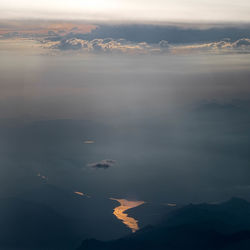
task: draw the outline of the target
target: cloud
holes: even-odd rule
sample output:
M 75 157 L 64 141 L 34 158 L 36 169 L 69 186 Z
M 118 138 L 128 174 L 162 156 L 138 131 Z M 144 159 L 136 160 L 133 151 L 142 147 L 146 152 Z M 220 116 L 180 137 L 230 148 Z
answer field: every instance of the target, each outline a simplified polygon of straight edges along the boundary
M 180 24 L 176 23 L 172 25 L 168 24 L 164 25 L 136 24 L 108 25 L 100 24 L 96 29 L 92 29 L 90 32 L 83 35 L 79 34 L 76 37 L 88 40 L 92 40 L 96 38 L 101 38 L 112 37 L 113 39 L 117 39 L 121 38 L 137 43 L 142 42 L 146 42 L 149 44 L 156 44 L 163 40 L 167 40 L 171 44 L 183 44 L 206 43 L 216 41 L 221 41 L 225 38 L 230 38 L 233 42 L 244 37 L 250 37 L 249 25 L 227 26 L 220 24 L 205 25 L 203 22 L 198 25 L 191 24 Z
M 83 41 L 79 39 L 70 39 L 66 40 L 64 39 L 59 42 L 59 43 L 54 45 L 53 47 L 61 50 L 78 50 L 82 48 L 83 46 Z
M 75 50 L 84 52 L 95 53 L 116 53 L 139 54 L 152 54 L 175 53 L 181 53 L 204 52 L 208 52 L 212 53 L 216 52 L 225 52 L 229 53 L 242 52 L 250 52 L 250 38 L 242 38 L 232 42 L 229 38 L 218 41 L 205 43 L 184 45 L 171 45 L 167 40 L 162 40 L 158 43 L 154 44 L 150 44 L 146 42 L 134 42 L 128 41 L 124 39 L 113 39 L 111 38 L 87 40 L 76 38 L 71 38 L 69 39 L 63 39 L 59 41 L 50 42 L 50 48 L 61 50 L 63 51 L 68 50 Z
M 79 34 L 86 35 L 98 27 L 95 25 L 70 21 L 55 21 L 41 22 L 34 20 L 31 22 L 27 20 L 19 20 L 18 22 L 14 20 L 0 20 L 0 35 L 4 35 L 2 36 L 6 38 L 11 37 L 17 38 L 15 37 L 33 38 L 50 36 L 48 37 L 63 36 L 71 34 L 74 35 Z
M 250 51 L 250 39 L 248 38 L 242 38 L 233 42 L 228 39 L 224 39 L 220 41 L 205 43 L 198 44 L 194 44 L 179 46 L 174 46 L 173 51 L 178 53 L 183 52 L 208 51 L 206 52 L 220 52 L 233 53 L 242 52 L 249 53 Z
M 87 164 L 88 167 L 97 168 L 101 168 L 106 169 L 115 165 L 116 161 L 111 159 L 104 159 L 106 160 L 102 160 L 98 162 Z
M 48 50 L 47 53 L 56 53 L 65 52 L 70 53 L 74 51 L 77 53 L 103 53 L 108 54 L 112 53 L 127 54 L 176 54 L 200 52 L 213 53 L 250 53 L 250 38 L 246 37 L 238 39 L 225 38 L 221 40 L 216 40 L 212 42 L 208 41 L 195 43 L 193 42 L 187 44 L 188 36 L 183 35 L 183 44 L 171 42 L 163 39 L 153 43 L 149 41 L 144 37 L 147 40 L 141 41 L 143 37 L 140 37 L 139 41 L 120 38 L 109 37 L 103 38 L 95 38 L 95 35 L 100 35 L 95 33 L 99 29 L 95 29 L 90 33 L 85 34 L 81 33 L 73 33 L 80 28 L 78 28 L 71 25 L 70 33 L 64 33 L 60 34 L 59 28 L 56 33 L 52 30 L 42 34 L 44 36 L 36 36 L 29 34 L 30 38 L 40 42 L 36 45 Z M 6 33 L 2 34 L 2 41 L 16 36 L 21 40 L 20 34 L 16 32 L 12 33 Z
M 157 44 L 166 39 L 171 44 L 183 44 L 206 43 L 216 41 L 222 41 L 225 37 L 229 38 L 233 41 L 250 36 L 249 24 L 230 24 L 212 24 L 178 23 L 161 25 L 151 24 L 109 24 L 105 23 L 92 24 L 75 20 L 67 21 L 52 21 L 43 22 L 36 20 L 31 21 L 29 20 L 19 20 L 18 22 L 13 20 L 0 20 L 0 34 L 7 38 L 9 37 L 42 38 L 47 37 L 55 41 L 58 41 L 64 38 L 68 39 L 73 38 L 83 39 L 89 41 L 96 39 L 96 38 L 101 39 L 113 38 L 110 40 L 118 40 L 122 38 L 133 43 L 138 43 L 145 42 L 149 44 Z
M 161 41 L 157 44 L 149 44 L 145 42 L 134 42 L 128 41 L 124 39 L 114 39 L 110 38 L 87 40 L 76 38 L 71 38 L 67 39 L 63 38 L 62 40 L 58 41 L 51 42 L 47 41 L 42 42 L 50 44 L 50 48 L 54 49 L 58 49 L 63 51 L 68 50 L 76 50 L 84 52 L 99 53 L 119 53 L 138 54 L 159 53 L 168 52 L 170 47 L 167 41 Z
M 236 41 L 237 42 L 232 43 L 232 46 L 235 48 L 240 48 L 238 47 L 243 48 L 250 48 L 250 39 L 248 38 L 243 38 Z
M 170 45 L 169 45 L 168 41 L 164 40 L 161 40 L 159 43 L 159 47 L 162 48 L 160 49 L 164 51 L 169 49 Z
M 250 46 L 250 39 L 248 38 L 242 38 L 240 39 L 239 39 L 234 42 L 230 42 L 230 39 L 225 39 L 222 41 L 212 43 L 209 45 L 217 49 L 236 49 L 240 48 L 241 49 L 248 48 L 249 50 Z

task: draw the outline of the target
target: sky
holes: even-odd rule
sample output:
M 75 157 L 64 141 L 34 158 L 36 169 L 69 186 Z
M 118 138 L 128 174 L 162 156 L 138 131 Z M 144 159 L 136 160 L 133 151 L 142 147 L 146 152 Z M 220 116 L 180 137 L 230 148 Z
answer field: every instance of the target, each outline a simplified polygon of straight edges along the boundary
M 248 0 L 238 0 L 237 2 L 232 0 L 169 0 L 135 0 L 137 1 L 129 0 L 76 0 L 72 1 L 68 0 L 45 0 L 41 1 L 25 0 L 2 0 L 0 3 L 1 15 L 1 19 L 11 19 L 20 18 L 27 19 L 31 18 L 40 19 L 73 19 L 103 21 L 114 21 L 119 22 L 123 21 L 163 22 L 207 22 L 211 23 L 218 22 L 226 23 L 239 22 L 250 22 L 249 10 L 250 4 Z

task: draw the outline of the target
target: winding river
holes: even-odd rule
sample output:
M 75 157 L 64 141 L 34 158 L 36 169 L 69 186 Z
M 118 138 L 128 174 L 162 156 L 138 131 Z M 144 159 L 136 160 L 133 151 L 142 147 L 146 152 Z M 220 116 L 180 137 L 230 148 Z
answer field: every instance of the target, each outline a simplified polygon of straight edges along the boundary
M 144 201 L 131 201 L 124 199 L 119 199 L 111 198 L 109 199 L 114 200 L 120 203 L 120 206 L 115 207 L 113 211 L 113 213 L 116 217 L 117 219 L 121 220 L 123 224 L 130 228 L 133 233 L 139 230 L 138 222 L 137 220 L 133 218 L 128 216 L 129 215 L 125 213 L 127 210 L 132 208 L 137 207 L 145 203 Z

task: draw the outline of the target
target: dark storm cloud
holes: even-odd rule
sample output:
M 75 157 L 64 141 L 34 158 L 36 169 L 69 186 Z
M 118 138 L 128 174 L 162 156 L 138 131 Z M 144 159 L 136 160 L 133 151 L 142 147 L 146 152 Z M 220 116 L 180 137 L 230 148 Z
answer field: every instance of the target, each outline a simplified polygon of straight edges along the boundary
M 92 40 L 96 38 L 103 39 L 107 37 L 111 37 L 114 39 L 118 39 L 122 38 L 137 43 L 142 42 L 146 42 L 150 44 L 157 44 L 162 40 L 166 40 L 173 44 L 193 43 L 210 42 L 223 40 L 225 38 L 230 38 L 233 42 L 243 37 L 250 37 L 250 31 L 249 27 L 215 27 L 203 29 L 199 27 L 182 27 L 175 25 L 170 26 L 158 25 L 141 25 L 100 25 L 97 29 L 93 29 L 90 33 L 86 34 L 77 34 L 77 38 L 88 40 Z M 71 36 L 69 33 L 69 37 Z
M 87 164 L 88 167 L 97 168 L 101 168 L 106 169 L 115 165 L 116 161 L 111 159 L 104 159 L 106 160 L 102 160 L 98 162 Z

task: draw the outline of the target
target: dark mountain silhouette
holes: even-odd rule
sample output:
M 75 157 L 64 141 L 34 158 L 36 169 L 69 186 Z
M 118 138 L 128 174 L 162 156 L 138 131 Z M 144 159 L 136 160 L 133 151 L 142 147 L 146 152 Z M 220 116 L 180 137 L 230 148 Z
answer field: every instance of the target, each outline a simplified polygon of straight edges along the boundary
M 139 228 L 142 228 L 151 225 L 159 224 L 166 215 L 172 211 L 176 210 L 178 208 L 175 206 L 169 206 L 166 204 L 145 203 L 137 207 L 130 209 L 126 211 L 129 217 L 132 217 L 138 220 Z
M 52 250 L 61 249 L 75 249 L 81 242 L 83 238 L 87 238 L 95 236 L 102 240 L 109 240 L 118 238 L 129 233 L 129 229 L 118 220 L 115 217 L 112 213 L 115 206 L 111 200 L 102 198 L 89 198 L 75 194 L 71 191 L 61 189 L 46 183 L 42 183 L 28 192 L 19 194 L 18 198 L 14 197 L 4 198 L 0 199 L 0 249 L 54 249 Z
M 44 204 L 61 214 L 68 219 L 70 224 L 78 238 L 78 243 L 80 243 L 83 238 L 94 237 L 103 240 L 110 240 L 119 238 L 129 233 L 131 231 L 116 218 L 113 214 L 113 210 L 116 205 L 113 201 L 107 198 L 79 196 L 71 191 L 65 190 L 46 183 L 45 184 L 41 184 L 32 190 L 21 195 L 26 200 L 34 201 L 41 204 Z
M 165 249 L 170 250 L 201 250 L 215 250 L 219 249 L 228 250 L 243 250 L 250 249 L 250 203 L 241 199 L 234 198 L 229 201 L 218 204 L 200 204 L 196 205 L 192 204 L 168 213 L 160 225 L 146 227 L 136 233 L 114 241 L 103 242 L 92 239 L 83 241 L 78 250 L 100 250 L 126 250 L 130 249 L 141 250 Z
M 75 237 L 68 220 L 63 216 L 59 214 L 52 209 L 44 205 L 37 203 L 14 198 L 0 199 L 0 247 L 1 249 L 8 248 L 30 248 L 51 247 L 60 246 L 60 249 L 68 248 L 74 246 L 75 242 Z

